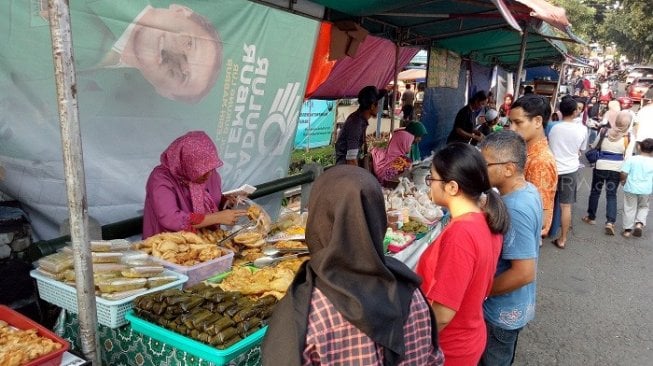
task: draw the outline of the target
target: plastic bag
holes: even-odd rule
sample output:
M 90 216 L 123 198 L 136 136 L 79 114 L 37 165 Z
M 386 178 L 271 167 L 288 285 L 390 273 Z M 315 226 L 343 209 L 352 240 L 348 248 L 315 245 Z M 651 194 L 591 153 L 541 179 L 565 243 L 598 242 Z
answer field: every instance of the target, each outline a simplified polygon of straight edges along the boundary
M 244 209 L 248 211 L 248 216 L 242 220 L 244 222 L 239 222 L 239 226 L 248 226 L 248 230 L 255 230 L 264 235 L 268 234 L 272 228 L 272 221 L 270 216 L 264 208 L 247 198 L 241 197 L 237 201 L 233 209 Z

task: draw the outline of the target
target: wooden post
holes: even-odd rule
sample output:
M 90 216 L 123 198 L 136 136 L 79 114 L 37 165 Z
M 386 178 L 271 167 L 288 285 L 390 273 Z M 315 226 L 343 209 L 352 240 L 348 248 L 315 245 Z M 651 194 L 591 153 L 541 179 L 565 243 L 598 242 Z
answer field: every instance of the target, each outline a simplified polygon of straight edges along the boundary
M 88 230 L 88 211 L 85 187 L 85 179 L 77 101 L 77 87 L 75 75 L 69 4 L 68 0 L 49 0 L 48 4 L 56 87 L 63 154 L 63 163 L 67 194 L 76 283 L 79 324 L 79 335 L 82 351 L 85 357 L 95 365 L 100 365 L 100 353 L 96 330 L 97 322 L 94 280 Z

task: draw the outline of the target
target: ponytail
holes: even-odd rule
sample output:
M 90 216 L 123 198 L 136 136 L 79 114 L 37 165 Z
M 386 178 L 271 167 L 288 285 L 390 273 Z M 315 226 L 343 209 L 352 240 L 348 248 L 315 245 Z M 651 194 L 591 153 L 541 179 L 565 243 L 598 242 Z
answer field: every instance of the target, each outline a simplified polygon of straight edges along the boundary
M 486 202 L 482 208 L 486 215 L 486 220 L 491 232 L 495 234 L 504 234 L 508 231 L 510 220 L 509 214 L 503 201 L 497 192 L 492 189 L 489 189 L 483 193 L 486 195 Z

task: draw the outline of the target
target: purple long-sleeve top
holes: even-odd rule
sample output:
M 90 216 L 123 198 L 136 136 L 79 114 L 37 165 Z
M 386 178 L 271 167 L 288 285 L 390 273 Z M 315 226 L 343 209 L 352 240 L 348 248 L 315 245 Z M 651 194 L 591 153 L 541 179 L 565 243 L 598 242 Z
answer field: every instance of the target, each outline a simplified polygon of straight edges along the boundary
M 143 239 L 159 233 L 170 231 L 192 230 L 192 221 L 193 211 L 189 187 L 173 176 L 166 167 L 159 165 L 151 173 L 146 186 L 146 195 L 144 208 Z M 205 206 L 219 207 L 222 196 L 221 187 L 221 178 L 217 171 L 210 175 L 205 187 L 208 194 L 204 197 L 211 197 L 213 203 Z

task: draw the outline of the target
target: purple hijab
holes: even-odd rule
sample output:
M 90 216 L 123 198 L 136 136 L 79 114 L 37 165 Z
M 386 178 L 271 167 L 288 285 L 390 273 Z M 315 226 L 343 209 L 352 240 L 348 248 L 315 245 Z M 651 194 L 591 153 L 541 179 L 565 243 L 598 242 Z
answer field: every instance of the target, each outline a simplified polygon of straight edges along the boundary
M 176 139 L 161 155 L 161 164 L 154 169 L 149 178 L 146 187 L 146 196 L 144 210 L 143 237 L 148 237 L 164 231 L 170 231 L 189 230 L 191 226 L 191 214 L 204 214 L 218 211 L 218 205 L 221 199 L 221 179 L 216 169 L 224 164 L 219 158 L 217 150 L 211 138 L 205 133 L 201 131 L 192 131 Z M 211 172 L 206 182 L 198 181 L 202 176 Z
M 380 148 L 374 148 L 372 151 L 372 155 L 374 168 L 374 172 L 378 178 L 385 176 L 385 171 L 390 168 L 395 159 L 401 156 L 406 156 L 409 152 L 415 136 L 405 130 L 395 130 L 390 140 L 386 149 Z

